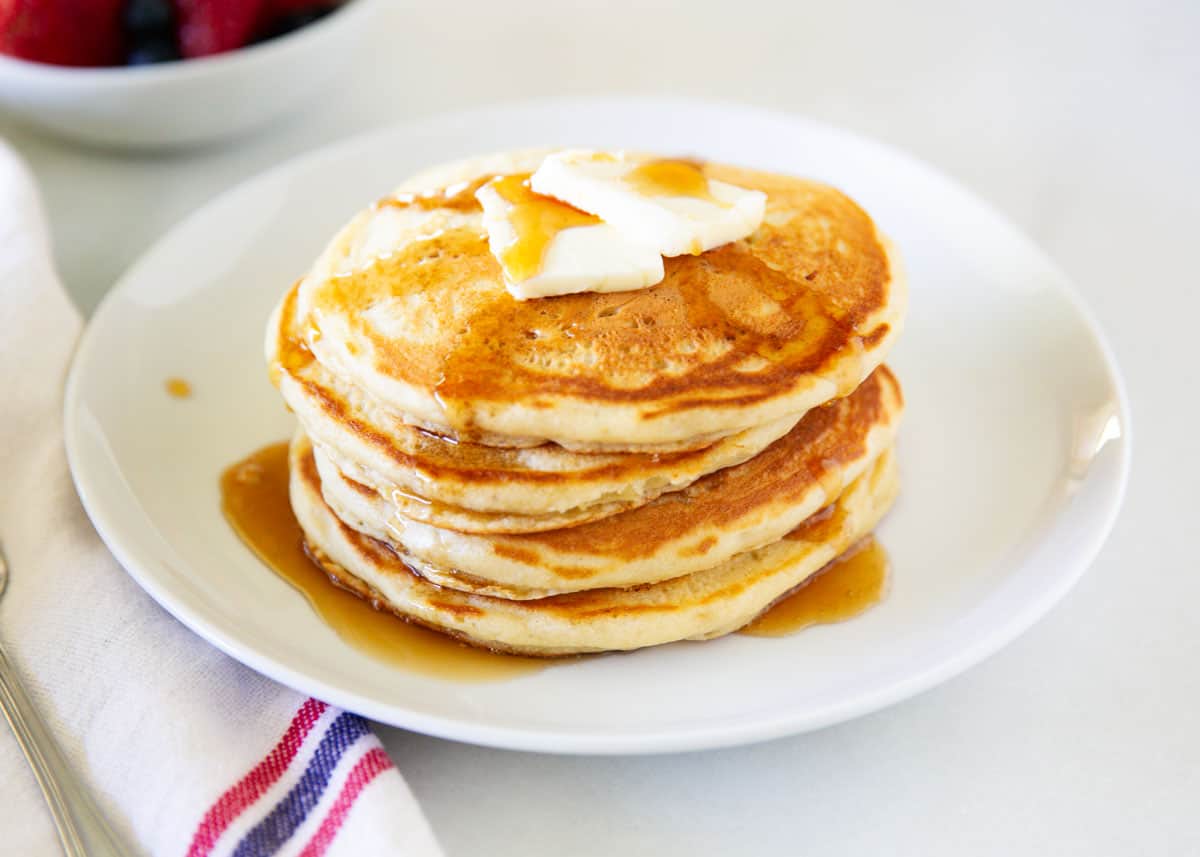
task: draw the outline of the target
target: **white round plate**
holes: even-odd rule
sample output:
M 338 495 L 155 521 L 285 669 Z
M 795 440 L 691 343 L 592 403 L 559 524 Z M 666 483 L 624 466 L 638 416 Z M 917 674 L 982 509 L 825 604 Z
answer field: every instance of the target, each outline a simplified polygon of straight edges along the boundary
M 811 121 L 744 108 L 674 100 L 617 98 L 526 103 L 443 116 L 337 145 L 275 169 L 219 197 L 176 228 L 130 269 L 97 311 L 79 348 L 66 393 L 66 439 L 76 485 L 100 534 L 128 571 L 155 599 L 195 632 L 249 666 L 285 684 L 380 721 L 447 738 L 511 748 L 572 753 L 642 753 L 734 745 L 813 729 L 877 709 L 931 687 L 979 661 L 1021 633 L 1066 593 L 1099 550 L 1122 501 L 1130 454 L 1128 411 L 1116 367 L 1101 334 L 1063 275 L 1033 244 L 979 200 L 930 168 L 890 148 Z M 895 565 L 887 601 L 858 619 L 775 640 L 738 636 L 573 662 L 504 681 L 467 684 L 398 671 L 348 646 L 313 614 L 303 597 L 258 562 L 230 530 L 219 511 L 218 475 L 225 466 L 260 446 L 287 437 L 293 423 L 266 377 L 260 342 L 268 310 L 343 222 L 406 175 L 439 162 L 495 150 L 547 144 L 641 149 L 700 156 L 817 178 L 841 187 L 866 207 L 903 251 L 911 285 L 910 321 L 892 360 L 910 403 L 900 437 L 902 498 L 878 532 Z M 188 378 L 196 393 L 183 402 L 164 395 L 167 376 Z

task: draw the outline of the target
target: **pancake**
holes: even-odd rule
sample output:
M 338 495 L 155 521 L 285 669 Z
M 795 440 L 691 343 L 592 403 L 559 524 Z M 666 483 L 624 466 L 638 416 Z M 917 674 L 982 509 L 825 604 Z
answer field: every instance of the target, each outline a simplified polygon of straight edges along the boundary
M 507 448 L 450 440 L 404 423 L 361 390 L 346 384 L 313 360 L 293 369 L 280 367 L 276 379 L 280 392 L 313 442 L 349 476 L 397 499 L 403 515 L 429 523 L 469 531 L 536 531 L 585 522 L 640 505 L 665 492 L 679 490 L 704 475 L 750 459 L 792 428 L 798 417 L 791 416 L 726 437 L 700 449 L 668 453 L 579 453 L 548 443 L 533 447 Z M 279 321 L 281 328 L 290 328 L 291 300 L 286 300 Z M 470 511 L 488 513 L 472 526 Z M 460 507 L 464 512 L 440 509 L 446 506 Z
M 640 291 L 610 294 L 587 293 L 520 302 L 509 296 L 488 246 L 470 179 L 532 170 L 544 153 L 517 153 L 455 165 L 426 176 L 414 185 L 429 193 L 397 195 L 360 214 L 337 236 L 298 287 L 295 337 L 283 343 L 269 336 L 267 357 L 276 366 L 300 366 L 313 358 L 348 385 L 363 389 L 401 421 L 449 436 L 496 446 L 522 446 L 549 440 L 575 450 L 667 451 L 709 445 L 713 440 L 803 412 L 851 391 L 882 361 L 900 331 L 906 297 L 899 263 L 869 217 L 841 192 L 815 182 L 713 164 L 704 166 L 707 176 L 768 193 L 766 219 L 751 236 L 698 255 L 665 259 L 665 280 Z
M 309 446 L 300 435 L 292 447 L 290 490 L 292 505 L 307 539 L 310 552 L 335 581 L 376 605 L 408 620 L 442 631 L 475 645 L 518 654 L 546 656 L 633 649 L 684 639 L 707 639 L 737 630 L 870 532 L 892 503 L 898 486 L 893 454 L 889 451 L 842 493 L 830 509 L 775 543 L 740 555 L 709 570 L 654 584 L 625 589 L 603 589 L 527 601 L 512 601 L 446 589 L 417 576 L 388 546 L 345 525 L 323 501 L 318 472 Z
M 640 503 L 634 499 L 612 500 L 558 512 L 528 515 L 517 512 L 486 512 L 432 501 L 390 484 L 353 460 L 340 456 L 338 452 L 326 446 L 318 445 L 318 458 L 328 462 L 354 484 L 356 489 L 387 498 L 389 511 L 408 520 L 462 533 L 481 534 L 542 532 L 571 527 L 610 516 L 635 507 Z
M 706 476 L 680 491 L 666 494 L 639 508 L 574 528 L 534 534 L 468 535 L 422 524 L 395 513 L 397 508 L 376 490 L 348 478 L 319 451 L 316 460 L 326 502 L 345 524 L 388 544 L 426 578 L 445 587 L 514 599 L 528 599 L 577 590 L 645 584 L 700 571 L 777 540 L 837 497 L 843 487 L 858 477 L 892 444 L 904 404 L 899 385 L 887 367 L 880 367 L 851 395 L 810 411 L 790 432 L 749 461 Z

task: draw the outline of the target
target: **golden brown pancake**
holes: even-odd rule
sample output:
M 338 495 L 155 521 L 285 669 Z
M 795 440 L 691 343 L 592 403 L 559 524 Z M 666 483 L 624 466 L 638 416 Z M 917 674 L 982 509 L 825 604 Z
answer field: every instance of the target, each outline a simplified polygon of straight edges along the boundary
M 704 167 L 709 176 L 767 193 L 767 218 L 753 235 L 699 255 L 667 259 L 665 280 L 653 287 L 626 293 L 572 295 L 520 302 L 506 292 L 498 265 L 488 248 L 470 183 L 447 187 L 452 180 L 531 170 L 543 154 L 520 153 L 456 165 L 424 180 L 428 194 L 395 197 L 363 213 L 340 233 L 301 284 L 296 297 L 296 325 L 289 341 L 269 340 L 268 357 L 275 365 L 299 365 L 313 357 L 349 385 L 360 387 L 404 422 L 491 445 L 523 445 L 550 439 L 572 449 L 659 450 L 703 446 L 715 439 L 807 410 L 850 391 L 880 363 L 900 330 L 906 294 L 897 262 L 867 214 L 840 192 L 816 182 L 712 164 Z
M 712 569 L 658 583 L 624 589 L 602 589 L 526 601 L 505 600 L 443 588 L 418 576 L 385 544 L 360 533 L 341 522 L 322 499 L 320 481 L 309 447 L 300 435 L 292 450 L 291 501 L 314 557 L 337 582 L 394 614 L 486 648 L 528 655 L 558 655 L 639 648 L 684 639 L 707 639 L 739 629 L 870 531 L 892 503 L 898 486 L 893 456 L 889 451 L 842 493 L 832 508 L 773 544 L 740 555 Z
M 545 152 L 518 152 L 473 159 L 425 173 L 354 218 L 281 301 L 268 325 L 266 351 L 273 379 L 301 423 L 290 449 L 290 500 L 312 554 L 336 581 L 394 614 L 488 648 L 540 656 L 630 649 L 685 639 L 705 639 L 737 630 L 871 531 L 896 496 L 897 476 L 892 446 L 904 402 L 897 381 L 882 362 L 900 332 L 906 305 L 905 280 L 890 244 L 853 200 L 821 183 L 716 164 L 702 165 L 709 177 L 766 193 L 766 216 L 752 235 L 697 255 L 665 259 L 665 278 L 655 286 L 623 293 L 585 293 L 519 302 L 509 294 L 486 237 L 474 191 L 490 177 L 532 172 Z
M 664 453 L 579 453 L 548 442 L 534 447 L 497 447 L 446 438 L 404 423 L 360 389 L 344 383 L 313 360 L 297 367 L 278 367 L 275 380 L 284 398 L 314 443 L 349 476 L 395 498 L 402 514 L 432 524 L 471 531 L 540 531 L 594 520 L 646 502 L 665 491 L 678 490 L 712 471 L 746 461 L 790 430 L 798 418 L 791 416 L 726 437 L 698 449 Z M 282 329 L 291 327 L 292 300 L 285 300 L 278 320 Z
M 346 524 L 388 544 L 427 579 L 450 588 L 522 600 L 578 590 L 649 583 L 706 569 L 742 553 L 774 542 L 838 496 L 844 486 L 862 474 L 892 444 L 903 407 L 899 384 L 886 367 L 880 367 L 851 395 L 810 411 L 795 428 L 752 459 L 709 475 L 676 492 L 665 494 L 646 505 L 577 527 L 540 533 L 468 535 L 422 524 L 396 512 L 396 506 L 374 489 L 354 481 L 318 452 L 316 459 L 326 502 Z

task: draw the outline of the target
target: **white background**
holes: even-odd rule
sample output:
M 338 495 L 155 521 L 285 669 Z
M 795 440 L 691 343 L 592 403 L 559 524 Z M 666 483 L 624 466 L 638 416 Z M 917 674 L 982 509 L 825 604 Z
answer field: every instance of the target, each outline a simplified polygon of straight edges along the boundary
M 238 144 L 171 156 L 104 154 L 53 141 L 0 122 L 0 130 L 30 159 L 46 196 L 62 274 L 81 306 L 89 311 L 128 263 L 172 224 L 216 192 L 280 160 L 358 131 L 459 107 L 540 95 L 651 92 L 737 100 L 800 112 L 876 136 L 936 164 L 987 198 L 1043 245 L 1077 283 L 1113 341 L 1134 405 L 1134 464 L 1127 503 L 1106 550 L 1072 595 L 1020 641 L 959 679 L 890 710 L 817 733 L 737 750 L 648 758 L 551 757 L 474 748 L 386 729 L 383 735 L 450 855 L 932 854 L 1200 855 L 1200 558 L 1193 543 L 1200 465 L 1193 438 L 1200 415 L 1196 346 L 1200 304 L 1200 3 L 1160 3 L 764 2 L 429 2 L 391 4 L 341 90 L 304 114 Z

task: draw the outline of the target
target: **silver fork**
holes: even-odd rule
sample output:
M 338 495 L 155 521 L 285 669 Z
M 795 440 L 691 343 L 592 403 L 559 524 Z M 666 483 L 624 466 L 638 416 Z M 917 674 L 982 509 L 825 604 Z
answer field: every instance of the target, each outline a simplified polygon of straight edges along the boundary
M 111 829 L 88 791 L 72 770 L 20 682 L 11 663 L 0 645 L 0 707 L 30 766 L 51 811 L 66 857 L 131 857 L 132 853 L 123 846 Z M 0 545 L 0 598 L 6 589 L 9 573 L 3 550 Z

